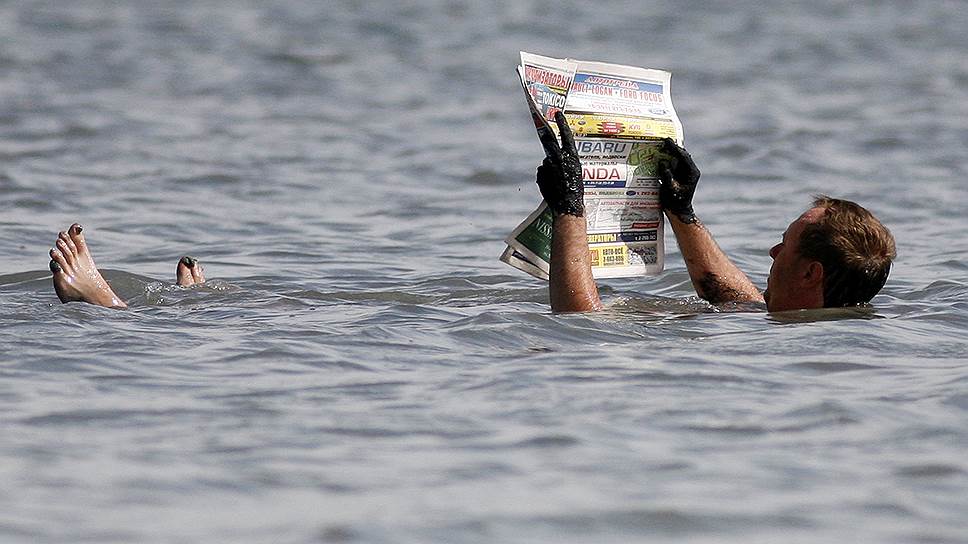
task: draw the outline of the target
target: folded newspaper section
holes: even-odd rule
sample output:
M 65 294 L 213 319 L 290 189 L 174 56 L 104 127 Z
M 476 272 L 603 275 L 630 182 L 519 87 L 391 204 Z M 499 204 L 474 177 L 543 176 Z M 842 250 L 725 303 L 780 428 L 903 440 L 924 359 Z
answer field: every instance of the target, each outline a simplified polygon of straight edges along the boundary
M 522 52 L 518 71 L 539 136 L 548 131 L 557 136 L 557 128 L 553 122 L 555 112 L 562 109 L 574 134 L 582 165 L 585 193 L 584 200 L 593 275 L 597 278 L 651 275 L 661 272 L 664 264 L 663 217 L 659 202 L 656 162 L 661 155 L 657 148 L 662 138 L 670 137 L 682 144 L 682 127 L 671 102 L 670 87 L 671 74 L 663 71 L 602 63 L 557 59 Z M 507 247 L 500 260 L 539 278 L 548 279 L 551 243 L 552 215 L 543 201 L 506 239 Z

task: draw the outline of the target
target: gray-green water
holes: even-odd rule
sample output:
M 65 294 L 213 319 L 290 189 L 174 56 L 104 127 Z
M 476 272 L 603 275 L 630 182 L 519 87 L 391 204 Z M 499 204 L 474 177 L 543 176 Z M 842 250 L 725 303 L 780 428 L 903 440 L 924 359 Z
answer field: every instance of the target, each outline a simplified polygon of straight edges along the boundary
M 968 542 L 968 348 L 968 244 L 963 235 L 968 207 L 968 13 L 960 2 L 471 2 L 430 0 L 394 2 L 0 2 L 0 540 L 7 542 Z M 896 234 L 900 257 L 871 314 L 788 320 L 774 315 L 702 313 L 671 239 L 663 276 L 602 283 L 611 311 L 594 315 L 552 315 L 544 285 L 497 262 L 503 237 L 539 200 L 532 176 L 542 155 L 513 72 L 519 50 L 669 69 L 688 147 L 704 172 L 696 207 L 725 250 L 762 286 L 770 266 L 769 249 L 817 191 L 854 199 L 874 210 Z M 127 312 L 58 302 L 51 289 L 46 255 L 56 231 L 81 221 L 100 265 L 132 306 Z M 176 259 L 185 252 L 202 258 L 212 283 L 194 291 L 170 288 Z

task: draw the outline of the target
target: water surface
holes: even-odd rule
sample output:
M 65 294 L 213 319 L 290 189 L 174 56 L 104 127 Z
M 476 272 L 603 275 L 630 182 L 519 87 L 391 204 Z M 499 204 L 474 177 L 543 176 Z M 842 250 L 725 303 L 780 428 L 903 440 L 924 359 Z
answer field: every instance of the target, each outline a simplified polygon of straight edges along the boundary
M 790 2 L 770 7 L 751 2 L 487 2 L 415 0 L 399 2 L 0 2 L 0 417 L 0 540 L 15 542 L 778 542 L 964 542 L 968 533 L 968 365 L 968 243 L 965 238 L 968 126 L 968 14 L 959 2 Z M 695 298 L 674 242 L 667 241 L 667 272 L 653 278 L 601 282 L 610 310 L 595 315 L 553 315 L 544 285 L 497 262 L 505 236 L 540 199 L 532 181 L 541 153 L 513 72 L 521 51 L 669 69 L 688 147 L 704 172 L 695 207 L 723 248 L 762 286 L 770 267 L 769 249 L 817 191 L 857 200 L 880 216 L 897 237 L 899 256 L 887 286 L 867 312 L 786 316 L 716 312 Z M 126 312 L 58 302 L 51 289 L 46 254 L 58 231 L 79 220 L 107 277 L 132 304 Z M 186 252 L 202 259 L 212 283 L 197 289 L 172 288 L 175 263 Z

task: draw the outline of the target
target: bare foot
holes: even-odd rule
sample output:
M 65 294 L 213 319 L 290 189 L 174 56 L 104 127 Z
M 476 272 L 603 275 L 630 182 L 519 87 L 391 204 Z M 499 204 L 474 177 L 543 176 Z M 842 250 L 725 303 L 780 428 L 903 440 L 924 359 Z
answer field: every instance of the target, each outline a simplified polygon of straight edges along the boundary
M 187 287 L 204 283 L 205 279 L 202 264 L 196 259 L 189 256 L 184 256 L 179 261 L 176 267 L 177 286 Z
M 54 248 L 50 249 L 50 268 L 53 274 L 53 282 L 55 290 L 61 302 L 82 301 L 101 306 L 123 308 L 127 306 L 103 278 L 97 268 L 82 234 L 82 227 L 75 222 L 67 231 L 60 232 Z

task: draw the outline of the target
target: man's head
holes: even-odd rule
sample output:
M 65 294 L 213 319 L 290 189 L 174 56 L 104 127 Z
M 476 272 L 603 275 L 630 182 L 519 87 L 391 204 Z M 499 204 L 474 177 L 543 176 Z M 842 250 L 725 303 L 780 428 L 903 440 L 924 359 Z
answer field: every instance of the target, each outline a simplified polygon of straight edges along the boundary
M 770 254 L 774 261 L 768 280 L 768 288 L 764 295 L 769 311 L 778 311 L 810 308 L 851 306 L 870 301 L 886 282 L 896 252 L 893 236 L 870 212 L 855 203 L 821 195 L 815 198 L 813 206 L 792 223 L 784 234 L 782 241 L 771 249 Z

